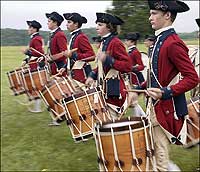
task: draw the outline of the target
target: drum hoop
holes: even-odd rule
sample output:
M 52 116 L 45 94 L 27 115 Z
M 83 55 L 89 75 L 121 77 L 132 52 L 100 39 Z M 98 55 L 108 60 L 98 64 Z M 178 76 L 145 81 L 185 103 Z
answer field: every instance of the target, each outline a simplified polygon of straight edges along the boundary
M 99 123 L 98 122 L 96 127 L 95 125 L 95 129 L 96 131 L 98 126 L 99 127 L 99 131 L 102 132 L 109 132 L 111 131 L 110 128 L 104 128 L 104 125 L 115 123 L 118 123 L 132 121 L 138 121 L 138 123 L 134 124 L 130 124 L 130 125 L 132 129 L 136 129 L 139 128 L 144 127 L 144 126 L 140 117 L 131 117 L 131 118 L 127 120 L 127 118 L 126 118 L 119 120 L 116 121 L 111 123 L 112 122 L 103 122 L 102 125 Z M 112 130 L 116 132 L 118 131 L 122 131 L 129 130 L 129 126 L 128 124 L 124 126 L 120 126 L 112 127 L 114 129 Z M 144 117 L 145 127 L 148 126 L 148 120 L 149 119 L 145 118 Z
M 38 72 L 38 69 L 35 69 L 33 70 L 30 71 L 32 73 Z M 26 74 L 29 73 L 28 69 L 27 71 L 25 68 L 25 71 L 22 73 Z M 40 67 L 39 71 L 46 71 L 46 69 L 41 69 Z
M 129 128 L 129 126 L 127 126 L 122 129 L 118 130 L 115 128 L 113 128 L 114 135 L 115 135 L 129 134 L 130 133 Z M 151 126 L 149 125 L 144 124 L 146 125 L 145 127 L 142 125 L 138 127 L 135 127 L 131 126 L 131 129 L 132 133 L 137 132 L 142 130 L 143 132 L 145 128 L 149 128 Z M 110 136 L 111 134 L 111 128 L 105 128 L 109 130 L 109 131 L 110 132 L 106 131 L 99 130 L 100 135 L 103 136 Z M 95 130 L 96 135 L 97 134 L 97 130 Z
M 46 84 L 45 84 L 50 90 L 51 88 L 55 83 L 55 80 L 51 80 Z M 46 89 L 44 86 L 41 91 L 41 93 L 44 93 Z M 60 83 L 58 80 L 58 85 Z
M 16 72 L 14 71 L 19 72 L 21 71 L 22 72 L 24 70 L 29 69 L 29 67 L 23 67 L 23 70 L 22 68 L 18 68 L 14 70 L 9 71 L 8 73 L 11 73 L 9 74 Z
M 94 88 L 84 91 L 82 91 L 78 93 L 77 93 L 72 96 L 65 98 L 63 103 L 66 103 L 72 101 L 75 97 L 75 99 L 85 96 L 86 94 L 90 94 L 94 93 L 101 90 L 100 89 L 99 87 L 96 87 L 96 89 Z

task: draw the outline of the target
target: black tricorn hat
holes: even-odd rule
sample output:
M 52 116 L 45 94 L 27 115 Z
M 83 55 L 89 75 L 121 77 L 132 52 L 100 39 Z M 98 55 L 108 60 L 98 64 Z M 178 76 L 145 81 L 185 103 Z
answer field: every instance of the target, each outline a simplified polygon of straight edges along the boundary
M 116 25 L 121 25 L 125 22 L 117 16 L 106 13 L 96 13 L 97 18 L 96 23 L 98 22 L 107 23 L 107 24 L 110 23 Z
M 125 39 L 129 40 L 136 41 L 140 38 L 140 34 L 137 32 L 135 33 L 130 33 L 126 34 Z
M 31 21 L 26 21 L 29 26 L 34 28 L 39 29 L 42 27 L 40 23 L 35 20 Z
M 154 35 L 145 35 L 145 39 L 152 41 L 155 41 L 156 40 L 156 36 Z
M 77 22 L 80 24 L 87 23 L 87 19 L 79 14 L 80 13 L 64 13 L 63 15 L 66 20 L 71 20 L 76 23 Z
M 157 10 L 166 11 L 175 12 L 179 13 L 188 11 L 190 8 L 189 9 L 188 5 L 181 1 L 177 0 L 148 0 L 149 8 L 153 10 Z
M 53 13 L 46 13 L 46 17 L 54 21 L 56 21 L 60 23 L 61 24 L 64 20 L 64 19 L 61 15 L 56 12 L 51 12 Z
M 198 19 L 195 19 L 197 24 L 198 24 L 199 28 L 200 26 L 200 18 L 196 18 Z
M 92 40 L 95 42 L 101 42 L 102 40 L 100 36 L 95 36 L 97 37 L 92 37 Z

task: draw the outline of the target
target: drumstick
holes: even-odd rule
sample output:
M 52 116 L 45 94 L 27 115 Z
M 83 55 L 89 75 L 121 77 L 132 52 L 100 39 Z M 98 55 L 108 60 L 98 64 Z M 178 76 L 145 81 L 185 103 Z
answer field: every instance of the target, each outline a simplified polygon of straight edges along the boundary
M 124 89 L 124 91 L 131 92 L 144 93 L 146 93 L 147 90 L 143 90 L 135 89 L 128 90 Z
M 46 55 L 42 53 L 31 47 L 30 48 L 30 49 L 36 52 L 48 60 L 52 61 L 53 60 Z M 55 64 L 56 64 L 56 63 L 55 62 Z
M 41 56 L 46 57 L 46 55 L 31 47 L 30 48 L 30 49 L 36 52 L 41 55 Z
M 31 62 L 27 63 L 28 65 L 32 64 L 36 64 L 38 62 Z

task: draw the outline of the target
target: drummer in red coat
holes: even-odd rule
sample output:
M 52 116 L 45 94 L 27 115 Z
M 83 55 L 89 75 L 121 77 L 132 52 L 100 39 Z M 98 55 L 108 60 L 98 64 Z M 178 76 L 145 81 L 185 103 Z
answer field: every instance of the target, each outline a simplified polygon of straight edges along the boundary
M 34 20 L 32 21 L 27 21 L 28 27 L 29 25 L 28 32 L 29 36 L 30 34 L 30 38 L 29 47 L 26 49 L 22 50 L 22 51 L 26 56 L 27 54 L 27 58 L 24 59 L 22 63 L 22 67 L 23 66 L 28 63 L 31 71 L 37 70 L 38 67 L 44 67 L 44 61 L 42 61 L 38 63 L 37 61 L 41 56 L 41 54 L 40 53 L 44 54 L 44 41 L 42 37 L 39 33 L 39 29 L 42 27 L 40 23 L 38 21 Z M 41 100 L 39 99 L 33 100 L 34 102 L 34 107 L 32 110 L 29 106 L 29 111 L 35 113 L 42 112 L 41 107 Z M 31 48 L 33 48 L 38 51 L 41 52 L 39 53 L 38 53 L 32 50 Z
M 65 33 L 61 30 L 60 26 L 64 19 L 61 15 L 56 12 L 51 12 L 53 13 L 46 13 L 46 17 L 48 18 L 48 27 L 50 30 L 50 35 L 48 45 L 48 53 L 51 59 L 51 71 L 52 75 L 53 75 L 57 74 L 59 69 L 60 69 L 66 64 L 67 64 L 66 54 L 67 50 L 67 39 Z M 65 75 L 65 74 L 66 73 L 62 74 Z
M 142 59 L 141 54 L 137 48 L 137 41 L 139 40 L 140 36 L 141 35 L 137 32 L 133 33 L 128 33 L 125 37 L 125 43 L 128 48 L 128 53 L 132 63 L 132 72 L 123 75 L 127 76 L 128 75 L 127 87 L 130 88 L 135 87 L 143 83 L 144 82 L 144 78 L 142 72 L 141 72 L 144 68 L 145 67 L 142 61 Z M 144 111 L 142 109 L 138 103 L 138 93 L 133 92 L 129 92 L 128 94 L 128 98 L 130 107 L 132 107 L 133 111 L 134 112 L 132 112 L 134 116 L 138 116 L 145 115 Z
M 70 32 L 71 36 L 69 43 L 69 49 L 71 50 L 77 48 L 77 52 L 70 53 L 72 54 L 68 56 L 69 58 L 68 65 L 64 65 L 66 66 L 64 67 L 71 71 L 70 72 L 72 78 L 83 83 L 85 83 L 86 80 L 88 76 L 91 71 L 91 67 L 89 63 L 88 62 L 94 61 L 95 57 L 95 54 L 91 45 L 90 45 L 88 37 L 83 33 L 81 29 L 82 25 L 83 24 L 87 23 L 87 19 L 79 14 L 80 13 L 64 13 L 63 15 L 66 20 L 67 20 L 67 25 L 66 23 L 67 28 Z M 62 73 L 65 69 L 62 69 L 61 71 Z
M 122 80 L 121 72 L 130 72 L 132 68 L 131 59 L 129 58 L 123 43 L 121 41 L 117 36 L 118 32 L 117 32 L 120 25 L 124 23 L 119 17 L 106 13 L 96 13 L 97 18 L 96 22 L 97 26 L 96 27 L 97 34 L 101 36 L 102 42 L 98 52 L 96 56 L 98 63 L 98 68 L 92 71 L 85 83 L 91 85 L 96 79 L 98 81 L 98 85 L 102 88 L 105 94 L 105 98 L 108 106 L 108 109 L 113 118 L 116 119 L 120 117 L 124 112 L 127 107 L 127 95 L 125 91 L 125 84 L 123 78 Z
M 30 34 L 30 38 L 29 47 L 26 49 L 22 50 L 22 51 L 26 56 L 27 54 L 27 58 L 24 59 L 22 63 L 22 67 L 23 66 L 27 63 L 31 63 L 29 65 L 31 70 L 36 70 L 38 66 L 37 61 L 40 56 L 41 58 L 41 54 L 30 49 L 30 48 L 34 48 L 35 49 L 41 53 L 44 54 L 44 42 L 43 37 L 39 34 L 39 30 L 42 26 L 41 25 L 38 21 L 34 20 L 32 21 L 27 21 L 28 27 L 29 25 L 28 32 L 29 36 Z M 40 64 L 41 68 L 44 64 L 44 62 L 40 62 L 39 66 Z
M 133 85 L 138 85 L 142 84 L 143 81 L 144 83 L 144 78 L 142 73 L 141 72 L 144 68 L 145 67 L 142 61 L 141 54 L 137 48 L 137 41 L 139 40 L 140 36 L 141 35 L 137 32 L 135 33 L 128 33 L 125 38 L 126 39 L 125 44 L 126 44 L 128 48 L 128 52 L 130 59 L 131 57 L 132 65 L 132 72 L 130 74 L 130 83 Z
M 149 19 L 153 29 L 155 30 L 155 35 L 157 36 L 152 53 L 151 75 L 149 85 L 147 92 L 150 97 L 152 97 L 152 101 L 147 108 L 151 110 L 150 116 L 153 126 L 153 136 L 155 147 L 156 164 L 159 171 L 168 171 L 168 165 L 169 161 L 168 148 L 169 141 L 174 144 L 185 144 L 187 127 L 184 118 L 188 114 L 185 93 L 195 87 L 198 82 L 198 76 L 188 56 L 188 49 L 184 42 L 179 37 L 176 33 L 172 25 L 176 17 L 177 13 L 188 11 L 189 7 L 184 2 L 176 0 L 166 1 L 157 0 L 153 1 L 149 0 L 150 14 Z M 182 78 L 180 81 L 178 74 L 181 74 Z

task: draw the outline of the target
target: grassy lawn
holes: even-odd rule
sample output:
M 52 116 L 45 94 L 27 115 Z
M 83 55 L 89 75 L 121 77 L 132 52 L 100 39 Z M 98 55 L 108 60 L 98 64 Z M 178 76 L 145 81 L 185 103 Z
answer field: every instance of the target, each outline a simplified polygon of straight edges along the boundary
M 21 62 L 24 57 L 20 52 L 21 47 L 1 47 L 1 171 L 40 171 L 44 170 L 49 171 L 97 171 L 98 169 L 96 149 L 94 139 L 90 139 L 89 141 L 82 143 L 75 143 L 73 142 L 69 129 L 64 122 L 60 127 L 48 127 L 48 124 L 51 120 L 48 112 L 43 103 L 44 112 L 36 114 L 31 113 L 27 110 L 27 106 L 20 105 L 16 100 L 25 101 L 26 97 L 25 95 L 13 96 L 8 83 L 6 72 L 10 71 L 20 66 Z M 180 167 L 182 171 L 196 171 L 199 166 L 199 147 L 197 146 L 191 149 L 184 149 L 184 147 L 172 145 L 170 148 L 170 158 Z M 141 51 L 146 51 L 143 45 L 137 45 Z M 140 104 L 144 107 L 143 97 L 140 97 Z

